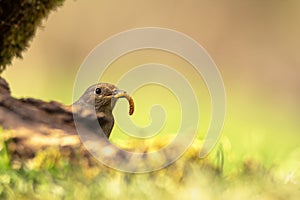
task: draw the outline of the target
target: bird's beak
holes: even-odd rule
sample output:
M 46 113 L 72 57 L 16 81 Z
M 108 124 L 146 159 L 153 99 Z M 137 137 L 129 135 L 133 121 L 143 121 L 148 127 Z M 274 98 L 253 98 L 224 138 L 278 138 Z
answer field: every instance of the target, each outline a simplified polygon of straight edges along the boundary
M 122 98 L 126 98 L 129 103 L 129 114 L 132 115 L 134 111 L 134 103 L 132 98 L 129 94 L 128 95 L 126 91 L 122 90 L 118 90 L 120 89 L 116 90 L 113 93 L 113 98 L 116 99 Z
M 117 98 L 115 99 L 120 98 L 127 98 L 127 96 L 129 96 L 126 91 L 117 89 L 118 90 L 114 90 L 113 94 L 113 98 Z

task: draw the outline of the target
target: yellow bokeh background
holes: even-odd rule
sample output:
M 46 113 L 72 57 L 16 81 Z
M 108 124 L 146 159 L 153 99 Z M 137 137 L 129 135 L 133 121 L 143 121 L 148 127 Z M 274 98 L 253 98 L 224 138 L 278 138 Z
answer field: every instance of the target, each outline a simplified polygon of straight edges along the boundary
M 276 161 L 285 162 L 288 156 L 299 149 L 300 129 L 299 125 L 300 117 L 300 56 L 300 25 L 300 2 L 295 0 L 287 1 L 278 0 L 270 1 L 249 0 L 243 1 L 232 0 L 226 1 L 200 1 L 196 0 L 184 1 L 171 0 L 161 1 L 156 0 L 150 1 L 139 0 L 127 1 L 77 1 L 67 0 L 63 6 L 51 14 L 48 19 L 43 22 L 43 28 L 38 29 L 36 36 L 31 43 L 30 47 L 23 55 L 23 59 L 15 59 L 3 74 L 9 83 L 14 96 L 21 97 L 33 97 L 46 100 L 55 100 L 68 104 L 72 104 L 72 91 L 77 71 L 84 59 L 96 45 L 113 35 L 129 29 L 149 26 L 169 28 L 183 33 L 191 37 L 203 46 L 209 53 L 217 65 L 224 80 L 227 96 L 227 110 L 223 133 L 223 137 L 229 141 L 231 150 L 236 153 L 226 158 L 229 162 L 233 160 L 235 156 L 241 158 L 252 156 L 270 163 Z M 191 83 L 199 101 L 200 110 L 203 115 L 203 121 L 200 125 L 199 134 L 203 136 L 209 125 L 210 113 L 210 104 L 209 95 L 203 81 L 186 61 L 170 53 L 150 50 L 142 50 L 125 55 L 114 62 L 104 75 L 103 80 L 109 82 L 114 83 L 127 71 L 133 67 L 146 62 L 153 62 L 166 63 L 182 73 Z M 172 96 L 161 88 L 149 87 L 132 94 L 136 102 L 136 116 L 131 117 L 137 124 L 144 125 L 150 122 L 148 116 L 153 92 L 165 104 L 168 111 L 178 107 L 177 103 L 174 98 L 169 106 L 165 99 Z M 173 125 L 169 124 L 168 131 L 173 132 L 179 119 L 174 117 Z M 125 137 L 116 127 L 114 137 Z

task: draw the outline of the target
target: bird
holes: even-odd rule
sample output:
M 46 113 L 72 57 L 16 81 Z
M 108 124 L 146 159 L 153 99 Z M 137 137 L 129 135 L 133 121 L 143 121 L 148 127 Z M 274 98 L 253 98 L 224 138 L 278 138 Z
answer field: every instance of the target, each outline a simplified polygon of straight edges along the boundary
M 119 88 L 110 83 L 97 83 L 87 88 L 80 98 L 71 105 L 75 108 L 76 112 L 82 113 L 86 111 L 90 111 L 94 112 L 95 110 L 97 116 L 97 120 L 102 130 L 108 139 L 110 136 L 111 132 L 114 125 L 114 117 L 112 112 L 116 103 L 119 98 L 126 98 L 129 103 L 129 114 L 132 115 L 134 111 L 134 102 L 132 98 L 126 91 L 118 89 Z

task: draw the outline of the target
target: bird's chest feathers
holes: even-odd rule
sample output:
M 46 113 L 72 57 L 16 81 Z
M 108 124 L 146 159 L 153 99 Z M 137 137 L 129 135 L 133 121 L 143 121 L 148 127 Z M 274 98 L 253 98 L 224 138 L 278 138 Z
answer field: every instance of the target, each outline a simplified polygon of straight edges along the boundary
M 104 133 L 107 137 L 109 137 L 112 129 L 114 125 L 114 118 L 112 112 L 112 110 L 104 110 L 99 112 L 102 112 L 104 115 L 104 121 L 102 117 L 100 121 L 98 118 L 98 121 Z

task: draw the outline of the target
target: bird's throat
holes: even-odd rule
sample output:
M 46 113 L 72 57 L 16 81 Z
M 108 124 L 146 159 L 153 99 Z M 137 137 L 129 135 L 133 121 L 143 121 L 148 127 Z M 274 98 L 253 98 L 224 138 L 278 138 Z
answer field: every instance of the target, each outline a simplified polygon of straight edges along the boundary
M 111 132 L 114 125 L 114 118 L 112 112 L 112 110 L 108 111 L 109 110 L 103 110 L 103 112 L 101 113 L 105 114 L 101 116 L 104 116 L 104 120 L 103 118 L 99 119 L 98 120 L 100 126 L 102 130 L 107 137 L 108 139 L 109 137 Z

